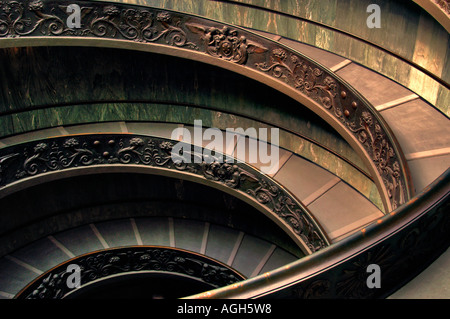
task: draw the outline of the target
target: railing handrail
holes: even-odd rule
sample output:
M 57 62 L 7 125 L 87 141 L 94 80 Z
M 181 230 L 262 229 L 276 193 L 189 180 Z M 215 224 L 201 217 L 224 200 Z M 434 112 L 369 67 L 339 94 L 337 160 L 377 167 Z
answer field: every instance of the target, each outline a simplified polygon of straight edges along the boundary
M 398 233 L 425 215 L 439 204 L 448 202 L 450 195 L 450 167 L 442 175 L 408 202 L 389 214 L 371 224 L 360 231 L 345 238 L 341 241 L 331 245 L 314 254 L 293 262 L 270 272 L 246 280 L 236 284 L 195 295 L 186 297 L 186 299 L 209 299 L 258 298 L 310 279 L 323 273 L 329 271 L 347 261 L 354 260 L 357 256 L 378 245 L 382 244 L 384 240 Z M 448 216 L 450 212 L 442 212 Z

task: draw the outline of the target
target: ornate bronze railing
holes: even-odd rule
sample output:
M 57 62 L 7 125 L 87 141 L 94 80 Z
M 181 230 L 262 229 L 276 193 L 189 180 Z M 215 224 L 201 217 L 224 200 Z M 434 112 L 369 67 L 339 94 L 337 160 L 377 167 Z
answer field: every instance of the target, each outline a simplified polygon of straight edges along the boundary
M 350 86 L 326 68 L 301 54 L 283 45 L 244 29 L 191 15 L 153 8 L 93 1 L 61 1 L 41 0 L 21 1 L 5 0 L 0 8 L 0 47 L 9 47 L 43 45 L 88 45 L 118 47 L 149 51 L 174 55 L 217 65 L 245 75 L 272 86 L 299 101 L 319 115 L 338 131 L 363 158 L 379 190 L 387 212 L 397 208 L 408 200 L 412 194 L 411 183 L 406 162 L 399 145 L 387 125 L 371 105 Z M 80 28 L 69 28 L 67 22 L 70 15 L 66 10 L 71 3 L 80 6 Z

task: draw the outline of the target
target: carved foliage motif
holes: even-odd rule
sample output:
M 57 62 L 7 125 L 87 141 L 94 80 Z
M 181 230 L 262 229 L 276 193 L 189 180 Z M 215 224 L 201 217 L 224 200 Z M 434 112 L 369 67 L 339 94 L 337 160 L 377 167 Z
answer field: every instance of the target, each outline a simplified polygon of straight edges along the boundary
M 116 38 L 119 33 L 125 39 L 143 42 L 154 42 L 163 39 L 166 44 L 172 45 L 180 47 L 187 46 L 194 49 L 198 49 L 194 43 L 187 41 L 186 33 L 180 28 L 180 20 L 173 21 L 174 19 L 168 12 L 158 12 L 155 20 L 154 13 L 147 10 L 131 9 L 121 9 L 112 5 L 104 7 L 103 12 L 94 11 L 95 18 L 91 21 L 88 29 L 81 32 L 90 33 L 96 36 L 102 37 L 106 36 Z
M 81 287 L 87 283 L 117 274 L 140 271 L 160 271 L 176 273 L 191 276 L 199 279 L 210 284 L 215 287 L 225 286 L 246 279 L 229 269 L 213 262 L 205 258 L 201 258 L 189 253 L 172 249 L 155 247 L 153 248 L 142 248 L 132 248 L 116 249 L 99 252 L 75 259 L 70 262 L 79 266 L 81 279 L 80 283 Z M 67 285 L 67 279 L 71 272 L 67 272 L 67 265 L 64 264 L 47 273 L 35 282 L 25 291 L 21 293 L 20 298 L 33 299 L 61 299 L 71 290 Z
M 330 288 L 332 284 L 330 280 L 324 279 L 318 279 L 311 282 L 306 285 L 299 285 L 292 289 L 291 296 L 301 299 L 318 299 L 325 298 L 329 297 L 330 292 Z
M 43 13 L 44 3 L 40 0 L 29 1 L 27 6 L 23 1 L 2 0 L 0 3 L 0 37 L 15 37 L 29 35 L 38 30 L 40 31 L 42 35 L 59 35 L 63 34 L 74 33 L 74 31 L 66 27 L 65 23 L 61 18 L 54 14 L 54 9 L 51 9 L 51 13 Z M 29 17 L 28 13 L 32 14 L 33 18 Z
M 153 138 L 141 136 L 102 135 L 50 139 L 43 142 L 29 143 L 14 147 L 12 153 L 0 154 L 0 159 L 6 160 L 14 155 L 14 165 L 9 165 L 4 179 L 0 181 L 0 187 L 24 178 L 31 177 L 44 173 L 78 167 L 112 164 L 132 164 L 159 167 L 199 175 L 210 181 L 216 182 L 251 196 L 259 203 L 285 221 L 296 235 L 300 237 L 309 248 L 313 252 L 327 246 L 328 242 L 318 227 L 310 216 L 296 200 L 266 176 L 261 174 L 242 163 L 236 162 L 227 162 L 225 157 L 221 160 L 206 159 L 200 154 L 193 152 L 191 162 L 185 161 L 178 161 L 175 152 L 171 152 L 176 142 L 160 138 Z
M 186 23 L 187 28 L 193 32 L 201 35 L 201 39 L 205 47 L 205 51 L 210 55 L 216 57 L 239 64 L 243 64 L 247 62 L 248 56 L 251 53 L 265 53 L 268 49 L 257 43 L 249 40 L 244 36 L 239 34 L 237 30 L 233 30 L 225 26 L 223 28 L 209 27 L 194 23 Z
M 32 0 L 25 5 L 26 1 L 20 1 L 2 0 L 0 4 L 0 37 L 14 37 L 31 35 L 38 30 L 42 35 L 53 36 L 61 35 L 82 36 L 91 36 L 115 38 L 121 38 L 141 42 L 154 42 L 161 40 L 166 44 L 181 47 L 187 46 L 193 49 L 198 49 L 194 43 L 187 41 L 187 36 L 180 26 L 180 21 L 167 12 L 160 12 L 156 13 L 149 10 L 133 8 L 120 8 L 114 5 L 99 6 L 95 8 L 81 5 L 82 27 L 78 29 L 68 28 L 66 24 L 67 15 L 66 10 L 68 5 L 57 5 L 51 6 L 41 0 Z
M 88 149 L 86 143 L 80 145 L 79 141 L 73 137 L 65 141 L 61 148 L 55 143 L 50 145 L 46 143 L 39 143 L 34 146 L 32 154 L 28 154 L 28 150 L 23 151 L 26 158 L 23 164 L 23 170 L 19 170 L 15 176 L 19 179 L 26 176 L 33 176 L 40 173 L 68 168 L 73 166 L 82 165 L 87 166 L 99 161 L 98 159 L 94 159 L 94 153 Z
M 256 188 L 248 189 L 247 193 L 253 196 L 259 202 L 272 208 L 274 212 L 288 223 L 296 234 L 302 238 L 312 252 L 318 251 L 326 245 L 317 228 L 291 197 L 282 192 L 280 188 L 275 185 L 271 185 L 265 181 L 260 181 Z
M 391 199 L 392 209 L 396 209 L 397 208 L 406 201 L 404 195 L 406 191 L 405 186 L 401 178 L 401 170 L 399 160 L 396 156 L 395 152 L 387 137 L 381 128 L 380 124 L 377 121 L 369 112 L 363 111 L 359 119 L 359 123 L 353 122 L 349 122 L 348 127 L 351 131 L 355 133 L 361 144 L 365 146 L 371 156 L 374 163 L 379 173 L 382 178 L 387 190 L 389 198 Z

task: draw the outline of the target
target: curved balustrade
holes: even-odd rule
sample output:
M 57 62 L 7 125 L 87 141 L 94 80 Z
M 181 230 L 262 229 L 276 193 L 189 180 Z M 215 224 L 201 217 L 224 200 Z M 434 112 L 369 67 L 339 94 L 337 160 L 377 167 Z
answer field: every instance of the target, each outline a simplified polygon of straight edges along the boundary
M 297 1 L 260 1 L 248 0 L 242 1 L 224 0 L 214 1 L 210 0 L 196 1 L 194 5 L 188 1 L 168 1 L 162 0 L 155 2 L 148 0 L 114 0 L 114 2 L 147 5 L 158 5 L 159 7 L 197 14 L 235 25 L 277 35 L 273 38 L 282 43 L 292 40 L 297 41 L 332 52 L 380 73 L 416 93 L 448 117 L 449 115 L 447 99 L 449 90 L 445 61 L 447 56 L 449 22 L 448 13 L 448 0 L 419 0 L 412 2 L 381 0 L 376 3 L 380 6 L 381 28 L 370 28 L 367 24 L 367 19 L 374 16 L 368 11 L 371 1 L 345 0 L 337 2 L 296 0 Z

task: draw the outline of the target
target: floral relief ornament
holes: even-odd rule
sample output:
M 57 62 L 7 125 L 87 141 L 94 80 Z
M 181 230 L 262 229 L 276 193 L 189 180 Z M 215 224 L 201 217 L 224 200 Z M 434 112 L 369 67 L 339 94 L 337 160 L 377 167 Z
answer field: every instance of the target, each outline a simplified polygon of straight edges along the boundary
M 192 32 L 201 35 L 201 41 L 204 45 L 205 52 L 210 55 L 218 58 L 238 64 L 246 64 L 249 54 L 256 53 L 263 53 L 269 50 L 264 46 L 254 41 L 247 39 L 247 37 L 240 35 L 238 30 L 223 26 L 222 28 L 210 26 L 210 27 L 197 23 L 185 23 L 186 27 Z
M 180 47 L 186 46 L 192 49 L 199 49 L 195 44 L 187 40 L 187 34 L 181 27 L 180 19 L 175 20 L 173 16 L 167 12 L 159 12 L 154 20 L 154 13 L 148 10 L 131 8 L 127 9 L 122 9 L 114 5 L 99 6 L 99 8 L 81 6 L 81 15 L 83 28 L 78 29 L 68 28 L 66 22 L 68 5 L 62 4 L 56 7 L 47 8 L 42 0 L 31 0 L 26 7 L 23 2 L 8 0 L 0 0 L 0 37 L 16 37 L 33 35 L 38 29 L 42 35 L 50 36 L 69 35 L 76 35 L 80 36 L 93 35 L 98 37 L 123 38 L 140 42 L 154 42 L 162 40 L 169 45 Z

